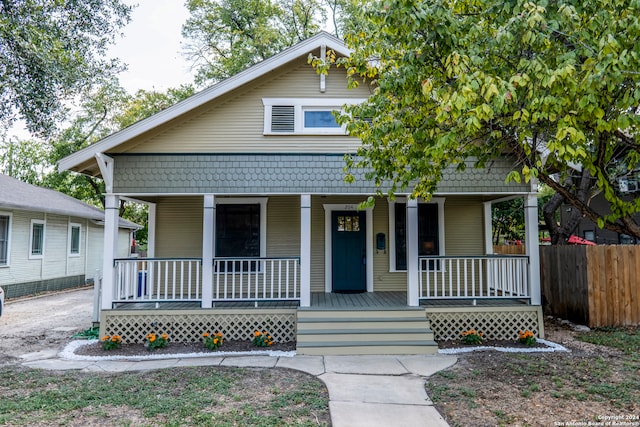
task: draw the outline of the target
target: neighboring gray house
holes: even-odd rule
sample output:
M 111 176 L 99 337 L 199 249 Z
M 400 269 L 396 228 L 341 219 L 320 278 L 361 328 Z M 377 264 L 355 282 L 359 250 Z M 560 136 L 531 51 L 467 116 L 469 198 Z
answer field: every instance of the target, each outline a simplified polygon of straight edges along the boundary
M 62 193 L 28 184 L 0 173 L 0 285 L 4 288 L 7 298 L 22 296 L 49 290 L 56 290 L 83 285 L 87 279 L 91 279 L 102 266 L 103 258 L 104 212 Z M 117 255 L 125 257 L 129 256 L 132 231 L 140 227 L 136 224 L 120 219 Z

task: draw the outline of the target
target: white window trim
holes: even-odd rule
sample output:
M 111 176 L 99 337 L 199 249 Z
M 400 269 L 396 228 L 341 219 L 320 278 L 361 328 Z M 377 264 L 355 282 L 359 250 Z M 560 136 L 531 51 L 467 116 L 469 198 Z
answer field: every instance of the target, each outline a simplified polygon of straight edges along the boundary
M 5 264 L 0 264 L 0 268 L 6 268 L 10 267 L 11 263 L 11 244 L 12 238 L 11 240 L 12 222 L 12 213 L 8 212 L 0 211 L 0 216 L 8 217 L 8 227 L 7 234 L 8 238 L 7 243 L 7 259 Z
M 256 198 L 248 197 L 215 197 L 215 205 L 226 204 L 260 204 L 260 257 L 262 258 L 266 257 L 267 249 L 267 207 L 268 197 L 254 197 Z M 215 241 L 214 237 L 213 244 L 213 250 L 214 258 L 216 252 Z M 214 230 L 216 229 L 217 223 L 217 219 L 214 215 Z
M 29 259 L 43 259 L 45 255 L 46 247 L 46 220 L 32 219 L 30 222 L 30 234 L 28 252 L 29 250 Z M 42 254 L 32 254 L 33 244 L 33 229 L 34 224 L 43 224 L 42 247 Z
M 68 257 L 80 257 L 82 252 L 82 225 L 79 223 L 74 223 L 70 222 L 68 226 Z M 78 253 L 71 253 L 72 245 L 72 229 L 76 226 L 79 230 Z
M 264 107 L 264 124 L 263 135 L 347 135 L 346 127 L 342 126 L 337 128 L 305 128 L 303 123 L 305 110 L 313 110 L 317 111 L 332 110 L 342 110 L 344 105 L 358 104 L 367 100 L 364 98 L 263 98 L 262 100 Z M 272 106 L 294 106 L 294 132 L 271 132 Z
M 407 197 L 397 197 L 395 201 L 388 200 L 389 218 L 389 271 L 406 273 L 408 270 L 400 270 L 396 269 L 396 264 L 395 227 L 395 203 L 407 203 Z M 439 256 L 443 256 L 446 254 L 445 247 L 445 228 L 444 205 L 446 198 L 442 197 L 432 197 L 429 201 L 419 200 L 419 204 L 438 204 L 438 218 Z

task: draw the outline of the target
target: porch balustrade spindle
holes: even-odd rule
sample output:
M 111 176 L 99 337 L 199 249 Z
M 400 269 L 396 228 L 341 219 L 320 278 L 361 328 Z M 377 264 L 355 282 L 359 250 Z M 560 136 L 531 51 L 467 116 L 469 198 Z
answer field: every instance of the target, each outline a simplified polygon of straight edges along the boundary
M 421 299 L 469 299 L 474 301 L 478 299 L 494 299 L 503 298 L 530 299 L 530 292 L 528 278 L 528 256 L 469 256 L 455 257 L 435 256 L 435 257 L 419 257 L 419 290 Z

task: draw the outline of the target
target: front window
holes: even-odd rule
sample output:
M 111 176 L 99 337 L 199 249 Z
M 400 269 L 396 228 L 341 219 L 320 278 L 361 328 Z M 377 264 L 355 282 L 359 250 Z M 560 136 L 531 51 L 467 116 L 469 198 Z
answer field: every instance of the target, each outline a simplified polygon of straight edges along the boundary
M 8 215 L 0 215 L 0 266 L 5 266 L 9 264 L 9 245 L 10 225 L 10 221 L 11 217 Z
M 440 255 L 440 224 L 439 205 L 435 203 L 418 203 L 418 256 L 435 256 Z M 394 250 L 391 254 L 395 263 L 395 270 L 404 272 L 407 268 L 407 251 L 406 242 L 407 238 L 406 233 L 407 228 L 406 217 L 406 203 L 398 202 L 393 204 L 392 215 L 392 224 L 394 236 Z
M 45 222 L 41 220 L 31 220 L 30 247 L 30 258 L 40 258 L 44 256 L 45 230 Z
M 216 257 L 232 257 L 239 258 L 260 257 L 260 204 L 222 204 L 217 206 L 216 213 L 216 242 L 215 247 Z
M 79 255 L 80 253 L 81 230 L 81 226 L 78 224 L 70 224 L 69 233 L 69 255 Z

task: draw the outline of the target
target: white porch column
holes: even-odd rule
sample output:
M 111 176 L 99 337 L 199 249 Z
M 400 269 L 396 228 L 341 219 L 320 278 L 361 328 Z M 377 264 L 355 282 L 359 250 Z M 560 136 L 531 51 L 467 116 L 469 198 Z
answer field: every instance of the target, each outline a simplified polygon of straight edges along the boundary
M 154 258 L 155 256 L 156 225 L 156 203 L 148 203 L 148 225 L 147 248 L 147 258 Z
M 112 309 L 113 297 L 114 293 L 115 271 L 114 260 L 117 255 L 119 208 L 119 199 L 117 195 L 111 194 L 105 194 L 105 216 L 104 229 L 103 252 L 102 285 L 101 308 L 104 310 Z
M 406 225 L 407 229 L 406 233 L 407 267 L 407 306 L 419 306 L 419 287 L 418 232 L 418 203 L 417 199 L 408 199 L 406 206 Z
M 529 260 L 529 279 L 532 305 L 541 305 L 540 266 L 538 232 L 538 202 L 536 194 L 529 194 L 525 197 L 524 204 L 525 216 L 526 250 Z
M 212 287 L 213 283 L 213 260 L 214 256 L 215 220 L 215 196 L 212 194 L 204 194 L 204 201 L 203 224 L 202 242 L 203 246 L 202 255 L 202 297 L 201 308 L 212 308 L 213 291 Z
M 485 255 L 493 254 L 493 250 L 492 229 L 493 231 L 492 222 L 492 206 L 493 202 L 489 201 L 483 203 L 484 219 L 484 226 L 485 248 Z
M 301 194 L 301 214 L 300 237 L 300 307 L 309 307 L 311 298 L 310 291 L 311 267 L 311 194 Z

